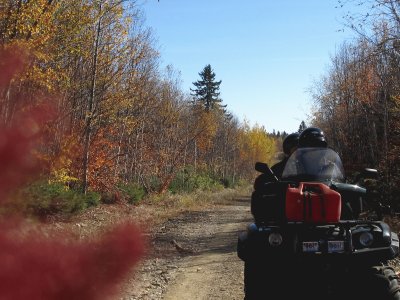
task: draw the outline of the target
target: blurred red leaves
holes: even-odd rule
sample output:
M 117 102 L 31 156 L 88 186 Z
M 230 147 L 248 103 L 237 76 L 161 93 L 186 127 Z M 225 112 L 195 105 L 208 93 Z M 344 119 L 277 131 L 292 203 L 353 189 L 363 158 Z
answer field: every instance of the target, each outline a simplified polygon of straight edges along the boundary
M 137 227 L 131 224 L 121 224 L 103 236 L 93 241 L 79 241 L 60 235 L 55 238 L 46 237 L 41 231 L 32 229 L 27 233 L 20 223 L 10 217 L 4 218 L 0 223 L 0 299 L 29 299 L 33 300 L 64 299 L 108 299 L 116 294 L 121 281 L 138 261 L 144 252 L 144 241 Z M 10 127 L 0 126 L 0 204 L 4 202 L 8 194 L 37 174 L 41 167 L 34 154 L 35 143 L 40 140 L 43 126 L 54 117 L 54 112 L 49 105 L 43 104 L 27 109 L 15 116 Z M 0 50 L 0 66 L 2 70 L 0 77 L 0 89 L 4 89 L 10 84 L 17 72 L 22 69 L 24 60 L 20 50 Z
M 14 121 L 12 127 L 0 126 L 0 200 L 4 201 L 8 193 L 17 187 L 36 175 L 39 170 L 39 165 L 36 157 L 34 154 L 34 149 L 35 143 L 40 137 L 42 126 L 52 117 L 53 113 L 51 107 L 42 105 L 28 111 L 19 114 Z
M 83 299 L 88 300 L 93 299 L 108 299 L 118 293 L 118 284 L 137 262 L 143 251 L 143 247 L 139 232 L 133 225 L 121 225 L 97 240 L 90 242 L 67 241 L 61 237 L 55 240 L 51 240 L 34 231 L 20 239 L 15 236 L 15 229 L 10 231 L 6 226 L 0 226 L 0 299 L 29 299 L 33 300 L 46 299 Z
M 5 49 L 0 49 L 0 67 L 1 71 L 0 80 L 0 87 L 4 87 L 8 85 L 13 77 L 23 69 L 24 63 L 27 56 L 24 52 L 19 49 L 15 47 L 10 47 Z
M 41 104 L 41 106 L 16 112 L 11 127 L 5 122 L 1 122 L 0 129 L 0 201 L 5 201 L 7 193 L 11 191 L 19 185 L 25 182 L 33 175 L 37 172 L 38 165 L 33 154 L 34 141 L 39 138 L 40 130 L 46 121 L 47 121 L 53 116 L 53 112 L 48 105 Z M 23 68 L 26 55 L 21 51 L 15 47 L 0 51 L 0 67 L 2 71 L 0 75 L 0 88 L 3 92 L 3 94 L 7 94 L 7 89 Z M 18 94 L 11 97 L 19 98 Z

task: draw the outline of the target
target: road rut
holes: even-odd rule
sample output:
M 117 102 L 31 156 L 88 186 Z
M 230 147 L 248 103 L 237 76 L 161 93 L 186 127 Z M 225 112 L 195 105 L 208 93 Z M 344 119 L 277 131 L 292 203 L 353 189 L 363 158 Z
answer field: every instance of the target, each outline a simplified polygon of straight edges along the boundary
M 239 232 L 245 230 L 247 225 L 252 219 L 250 212 L 250 202 L 249 197 L 233 199 L 204 210 L 188 212 L 170 220 L 160 226 L 153 236 L 151 253 L 131 279 L 125 286 L 126 290 L 123 300 L 144 299 L 163 299 L 168 300 L 191 299 L 223 299 L 230 300 L 243 299 L 243 262 L 237 257 L 236 250 L 237 237 Z

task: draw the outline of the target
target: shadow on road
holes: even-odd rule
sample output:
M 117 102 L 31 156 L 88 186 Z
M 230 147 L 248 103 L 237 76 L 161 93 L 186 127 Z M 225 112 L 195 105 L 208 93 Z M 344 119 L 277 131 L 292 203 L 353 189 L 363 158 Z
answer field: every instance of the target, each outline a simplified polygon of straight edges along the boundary
M 224 201 L 220 203 L 221 205 L 232 206 L 246 206 L 250 207 L 250 197 L 239 197 L 241 198 L 236 198 L 228 200 L 224 200 Z
M 249 207 L 250 203 L 248 198 L 235 198 L 220 205 L 216 208 L 203 211 L 195 211 L 187 212 L 177 217 L 166 222 L 159 230 L 156 234 L 152 242 L 153 248 L 153 254 L 159 257 L 188 256 L 195 256 L 211 254 L 220 254 L 236 252 L 237 240 L 239 233 L 246 230 L 248 224 L 252 222 L 253 220 Z M 183 248 L 193 251 L 180 251 L 170 241 L 175 241 Z

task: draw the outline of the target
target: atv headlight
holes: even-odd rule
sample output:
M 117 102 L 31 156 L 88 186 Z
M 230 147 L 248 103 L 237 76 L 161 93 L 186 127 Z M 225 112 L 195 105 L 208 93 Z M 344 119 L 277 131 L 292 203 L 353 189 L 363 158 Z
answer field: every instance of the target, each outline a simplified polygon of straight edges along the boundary
M 362 246 L 367 247 L 371 246 L 374 240 L 373 235 L 369 232 L 362 232 L 359 237 L 359 241 Z
M 278 233 L 273 232 L 269 235 L 268 240 L 270 245 L 276 247 L 281 245 L 283 240 L 282 235 Z

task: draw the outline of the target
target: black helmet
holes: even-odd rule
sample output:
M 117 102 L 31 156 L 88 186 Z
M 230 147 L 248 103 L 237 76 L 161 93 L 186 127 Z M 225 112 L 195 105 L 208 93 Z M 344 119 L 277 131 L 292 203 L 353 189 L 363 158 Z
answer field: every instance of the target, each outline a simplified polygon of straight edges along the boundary
M 323 131 L 319 128 L 314 127 L 311 127 L 304 129 L 301 133 L 299 137 L 299 147 L 327 147 L 327 143 Z
M 283 150 L 286 155 L 290 155 L 292 151 L 293 147 L 297 147 L 298 145 L 299 137 L 299 133 L 294 133 L 290 134 L 284 139 L 283 144 Z

